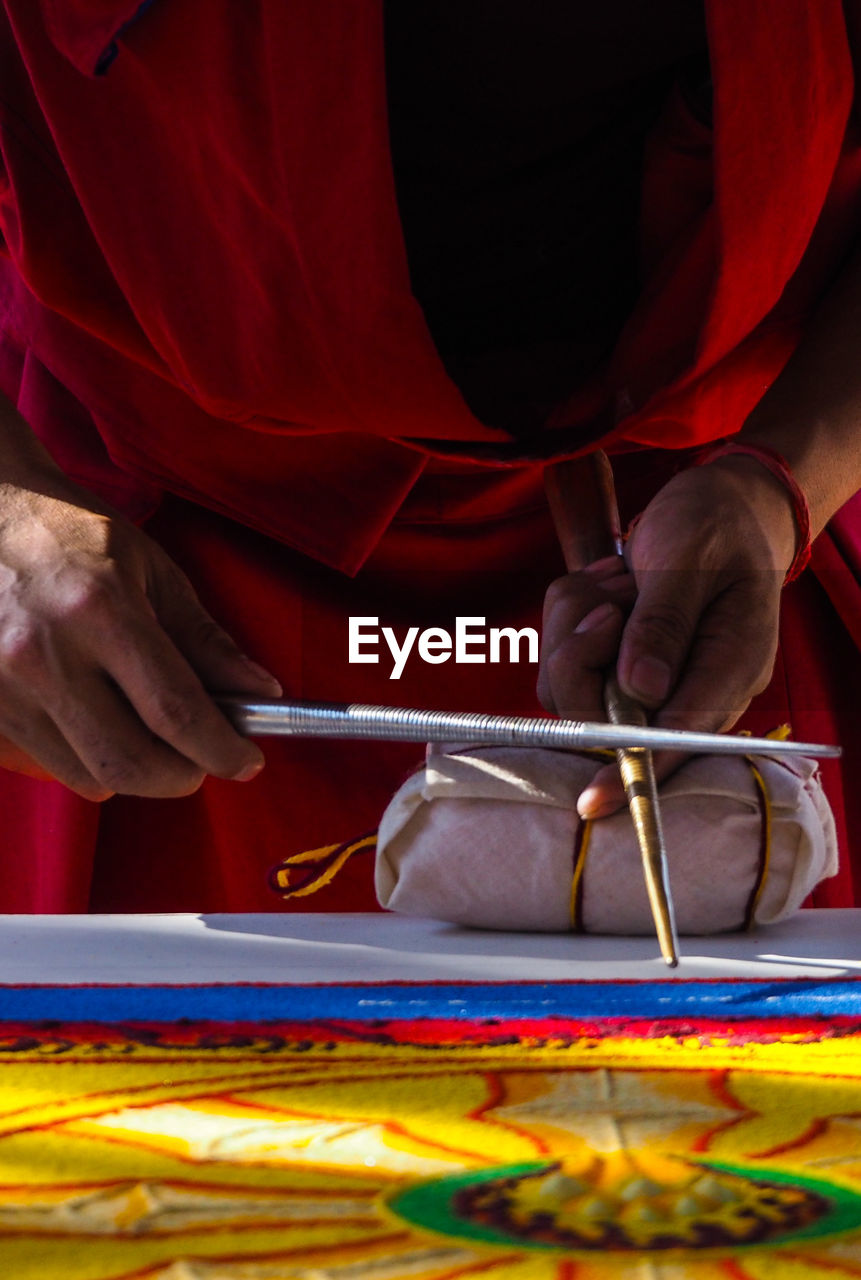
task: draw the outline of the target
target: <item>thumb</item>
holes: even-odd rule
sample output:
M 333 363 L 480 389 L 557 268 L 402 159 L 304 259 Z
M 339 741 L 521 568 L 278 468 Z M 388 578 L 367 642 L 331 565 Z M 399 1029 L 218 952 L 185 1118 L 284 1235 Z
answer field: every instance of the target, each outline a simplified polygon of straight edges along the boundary
M 694 640 L 699 619 L 706 603 L 703 587 L 704 575 L 694 572 L 652 570 L 638 578 L 638 596 L 623 633 L 617 664 L 617 674 L 622 690 L 649 709 L 659 708 L 664 703 L 677 683 Z
M 159 622 L 197 674 L 205 688 L 212 692 L 244 692 L 270 697 L 280 697 L 284 693 L 281 684 L 269 671 L 242 652 L 230 635 L 205 610 L 187 579 L 174 565 L 168 584 L 161 583 L 156 610 Z

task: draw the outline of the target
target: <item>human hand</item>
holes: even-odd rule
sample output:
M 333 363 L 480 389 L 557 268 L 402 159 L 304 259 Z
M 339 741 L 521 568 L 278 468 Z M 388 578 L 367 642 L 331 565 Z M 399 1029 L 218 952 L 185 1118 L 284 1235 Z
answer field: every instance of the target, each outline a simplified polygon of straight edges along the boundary
M 626 545 L 625 564 L 616 556 L 552 583 L 546 599 L 538 694 L 547 709 L 575 719 L 604 720 L 602 693 L 604 673 L 615 660 L 620 686 L 651 712 L 651 723 L 667 728 L 719 732 L 731 728 L 755 695 L 768 685 L 776 649 L 780 590 L 794 554 L 796 531 L 791 500 L 779 481 L 753 459 L 735 454 L 677 475 L 658 493 L 642 515 Z M 625 794 L 615 765 L 600 771 L 578 802 L 583 817 L 600 817 L 622 806 Z M 654 756 L 657 777 L 666 777 L 685 757 L 665 751 Z
M 260 749 L 237 734 L 207 693 L 207 689 L 271 696 L 281 693 L 277 681 L 242 655 L 231 639 L 202 608 L 185 576 L 151 539 L 79 488 L 52 473 L 36 484 L 0 485 L 0 765 L 36 776 L 56 778 L 87 799 L 102 800 L 114 793 L 168 797 L 192 793 L 207 774 L 246 781 L 264 765 Z

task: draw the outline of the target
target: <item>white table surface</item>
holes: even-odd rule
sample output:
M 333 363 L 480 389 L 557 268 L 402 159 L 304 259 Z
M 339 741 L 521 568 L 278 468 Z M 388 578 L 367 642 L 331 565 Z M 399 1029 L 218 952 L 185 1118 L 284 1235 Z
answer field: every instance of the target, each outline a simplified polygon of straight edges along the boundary
M 0 986 L 26 984 L 108 984 L 353 983 L 399 981 L 502 982 L 506 981 L 613 980 L 671 981 L 730 977 L 784 979 L 861 977 L 861 910 L 804 911 L 794 920 L 749 934 L 681 939 L 682 963 L 671 972 L 658 955 L 654 940 L 487 932 L 392 915 L 280 914 L 35 916 L 0 916 Z

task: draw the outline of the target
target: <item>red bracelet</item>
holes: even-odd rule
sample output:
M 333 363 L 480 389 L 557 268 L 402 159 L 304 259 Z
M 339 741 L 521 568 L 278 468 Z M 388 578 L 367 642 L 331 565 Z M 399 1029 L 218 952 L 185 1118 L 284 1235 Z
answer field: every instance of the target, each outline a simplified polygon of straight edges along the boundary
M 708 450 L 696 459 L 695 465 L 704 465 L 721 457 L 734 454 L 751 456 L 761 463 L 782 483 L 792 499 L 793 510 L 798 532 L 798 542 L 797 549 L 784 581 L 785 585 L 795 580 L 807 566 L 811 557 L 810 510 L 805 496 L 793 475 L 785 458 L 769 446 L 730 440 Z

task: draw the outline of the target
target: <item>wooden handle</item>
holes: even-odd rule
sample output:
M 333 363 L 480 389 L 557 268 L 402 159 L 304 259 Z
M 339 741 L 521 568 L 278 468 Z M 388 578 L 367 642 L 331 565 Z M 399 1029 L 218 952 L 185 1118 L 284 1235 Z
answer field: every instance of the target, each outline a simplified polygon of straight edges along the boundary
M 610 461 L 605 452 L 599 450 L 587 456 L 550 465 L 545 469 L 544 478 L 547 497 L 568 572 L 575 572 L 600 559 L 623 551 L 621 528 Z

